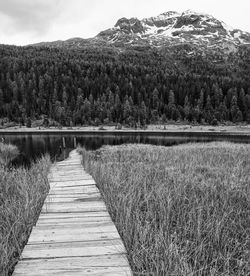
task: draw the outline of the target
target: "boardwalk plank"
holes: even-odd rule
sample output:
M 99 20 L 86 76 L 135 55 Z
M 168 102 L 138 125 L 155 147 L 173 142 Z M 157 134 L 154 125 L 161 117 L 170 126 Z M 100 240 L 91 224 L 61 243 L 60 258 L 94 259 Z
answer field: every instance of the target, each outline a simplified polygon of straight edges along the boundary
M 71 226 L 66 225 L 62 227 L 60 224 L 60 226 L 48 227 L 48 229 L 45 227 L 35 227 L 33 234 L 29 239 L 29 243 L 33 244 L 42 242 L 47 243 L 55 242 L 72 241 L 80 241 L 99 240 L 119 238 L 119 236 L 115 228 L 109 223 L 109 225 L 96 226 L 88 227 L 85 225 L 78 225 L 74 224 Z
M 88 202 L 97 201 L 101 200 L 101 196 L 97 194 L 98 195 L 86 197 L 79 196 L 69 197 L 61 197 L 63 198 L 56 196 L 51 196 L 47 198 L 45 202 L 46 204 L 52 202 L 56 203 L 69 202 L 73 203 L 78 201 L 81 202 Z
M 76 180 L 72 181 L 69 180 L 61 182 L 59 181 L 50 182 L 51 184 L 51 189 L 53 189 L 53 187 L 58 187 L 56 188 L 63 187 L 76 187 L 81 186 L 79 187 L 86 186 L 95 185 L 95 181 L 92 179 L 88 179 L 90 180 L 83 180 L 85 181 L 80 180 Z
M 30 244 L 26 245 L 22 255 L 22 259 L 34 259 L 51 258 L 74 257 L 97 256 L 117 254 L 120 254 L 124 252 L 124 248 L 123 244 L 120 239 L 115 240 L 106 240 L 88 241 L 80 242 L 82 241 L 72 242 L 49 243 L 37 244 Z
M 16 273 L 15 275 L 24 276 L 30 275 L 35 276 L 43 276 L 47 275 L 54 276 L 52 275 L 73 276 L 124 276 L 131 275 L 130 271 L 128 267 L 107 267 L 109 266 L 101 267 L 78 267 L 76 268 L 72 267 L 72 266 L 66 269 L 65 268 L 61 268 L 60 265 L 57 267 L 51 266 L 45 268 L 44 264 L 42 264 L 41 269 L 39 265 L 35 268 L 40 272 L 35 272 L 30 270 L 29 266 L 26 270 Z
M 75 231 L 76 235 L 74 235 L 74 236 L 64 232 L 65 233 L 60 233 L 57 231 L 54 232 L 58 235 L 52 235 L 51 233 L 46 236 L 41 234 L 36 237 L 32 238 L 29 243 L 26 247 L 29 245 L 42 244 L 50 244 L 63 243 L 66 239 L 66 241 L 72 243 L 72 242 L 93 241 L 112 240 L 120 238 L 117 232 L 105 232 L 107 233 L 99 232 L 91 233 L 87 232 L 83 233 Z
M 74 187 L 52 187 L 54 188 L 50 191 L 50 195 L 57 194 L 65 193 L 66 194 L 70 194 L 75 193 L 73 194 L 80 193 L 88 193 L 99 192 L 99 191 L 96 186 L 92 185 L 88 185 L 90 186 Z
M 89 179 L 82 177 L 78 177 L 73 180 L 75 181 L 81 181 L 82 183 L 82 185 L 95 185 L 95 181 L 93 179 Z M 73 179 L 69 177 L 55 177 L 51 179 L 50 180 L 52 184 L 55 182 L 60 182 L 59 186 L 64 184 L 63 183 L 63 182 L 67 182 Z
M 128 263 L 125 255 L 119 254 L 114 254 L 116 255 L 93 256 L 69 258 L 63 258 L 43 259 L 35 260 L 23 261 L 23 266 L 16 270 L 16 275 L 23 276 L 30 275 L 34 276 L 55 275 L 63 275 L 67 276 L 74 275 L 74 276 L 81 275 L 118 275 L 130 275 L 130 271 L 128 268 Z M 64 265 L 62 268 L 62 261 Z M 96 265 L 99 264 L 99 266 Z
M 48 227 L 53 226 L 63 225 L 67 226 L 68 225 L 72 225 L 79 224 L 83 225 L 93 223 L 109 222 L 113 221 L 109 218 L 111 217 L 98 217 L 80 218 L 69 218 L 65 217 L 64 219 L 59 218 L 53 219 L 39 220 L 36 225 L 36 227 L 40 227 L 44 226 Z
M 64 212 L 89 212 L 102 211 L 106 210 L 106 208 L 105 204 L 101 201 L 97 202 L 75 202 L 71 203 L 71 202 L 56 203 L 53 202 L 45 204 L 44 205 L 42 209 L 42 213 L 47 213 L 54 212 L 52 213 L 59 212 L 57 213 Z
M 42 213 L 40 214 L 38 222 L 39 222 L 44 219 L 44 220 L 48 220 L 52 218 L 59 220 L 59 219 L 70 218 L 82 218 L 84 219 L 100 217 L 109 217 L 109 214 L 105 211 L 100 211 L 98 212 L 93 212 L 75 213 L 66 213 L 68 212 L 62 213 Z

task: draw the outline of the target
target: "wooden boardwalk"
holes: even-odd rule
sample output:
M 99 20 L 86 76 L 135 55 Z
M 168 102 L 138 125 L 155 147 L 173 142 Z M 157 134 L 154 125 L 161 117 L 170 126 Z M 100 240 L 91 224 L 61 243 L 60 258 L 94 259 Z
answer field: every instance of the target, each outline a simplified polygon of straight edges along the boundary
M 52 275 L 117 275 L 132 275 L 126 256 L 126 251 L 119 235 L 108 213 L 104 203 L 92 177 L 84 171 L 81 162 L 81 157 L 75 150 L 70 153 L 69 159 L 57 163 L 52 167 L 49 179 L 51 187 L 36 225 L 33 229 L 28 242 L 23 251 L 21 258 L 16 267 L 13 275 L 18 276 L 23 275 L 27 276 Z

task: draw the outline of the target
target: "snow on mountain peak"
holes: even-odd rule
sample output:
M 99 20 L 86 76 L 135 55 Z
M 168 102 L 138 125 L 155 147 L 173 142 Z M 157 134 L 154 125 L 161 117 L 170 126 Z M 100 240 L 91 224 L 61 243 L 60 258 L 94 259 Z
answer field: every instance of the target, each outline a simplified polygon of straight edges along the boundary
M 218 20 L 212 16 L 204 13 L 194 12 L 196 11 L 188 10 L 181 13 L 174 11 L 166 12 L 154 17 L 146 18 L 140 20 L 136 18 L 122 18 L 117 21 L 115 27 L 102 32 L 96 37 L 113 44 L 114 43 L 120 43 L 134 45 L 148 45 L 159 47 L 165 45 L 169 45 L 183 43 L 187 43 L 212 47 L 215 46 L 233 48 L 229 45 L 237 45 L 250 42 L 250 34 L 234 29 L 228 26 L 223 22 Z
M 197 12 L 193 10 L 189 9 L 185 11 L 182 13 L 182 17 L 184 15 L 192 15 L 205 16 L 210 17 L 212 16 L 202 12 Z
M 223 22 L 210 15 L 196 12 L 191 10 L 188 10 L 181 13 L 174 11 L 165 12 L 157 16 L 146 18 L 140 20 L 134 17 L 129 19 L 124 17 L 118 20 L 114 27 L 103 31 L 93 38 L 86 39 L 76 38 L 63 41 L 56 41 L 49 43 L 39 43 L 35 46 L 57 47 L 76 48 L 86 47 L 92 45 L 99 47 L 107 47 L 111 46 L 121 51 L 125 47 L 134 47 L 141 50 L 152 48 L 158 48 L 171 51 L 170 48 L 183 49 L 195 49 L 202 54 L 208 51 L 224 53 L 235 52 L 243 45 L 250 46 L 250 34 L 234 28 L 230 27 Z
M 230 26 L 223 22 L 221 22 L 221 23 L 223 27 L 228 33 L 234 31 L 234 28 Z
M 180 13 L 179 13 L 175 11 L 168 11 L 170 12 L 166 12 L 159 15 L 155 17 L 151 17 L 154 18 L 156 20 L 161 20 L 168 19 L 174 17 L 180 16 Z

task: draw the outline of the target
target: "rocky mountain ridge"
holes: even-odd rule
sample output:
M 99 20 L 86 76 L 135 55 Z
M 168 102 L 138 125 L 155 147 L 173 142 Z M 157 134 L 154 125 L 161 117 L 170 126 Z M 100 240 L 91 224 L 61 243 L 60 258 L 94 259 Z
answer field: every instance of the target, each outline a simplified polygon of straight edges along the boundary
M 184 43 L 188 43 L 201 46 L 212 47 L 220 47 L 230 51 L 233 51 L 238 45 L 250 44 L 250 34 L 228 26 L 223 22 L 218 20 L 210 15 L 198 13 L 189 10 L 182 13 L 182 14 L 172 11 L 158 15 L 160 16 L 147 18 L 140 20 L 133 18 L 129 19 L 125 18 L 119 19 L 114 28 L 109 29 L 100 33 L 95 39 L 101 39 L 117 46 L 120 43 L 133 45 L 140 44 L 147 44 L 158 47 L 173 45 Z
M 250 34 L 234 28 L 230 27 L 223 22 L 210 15 L 189 10 L 182 13 L 171 11 L 160 14 L 159 16 L 147 18 L 140 20 L 136 18 L 122 18 L 118 20 L 114 27 L 99 33 L 96 37 L 88 39 L 74 38 L 64 41 L 46 42 L 35 44 L 35 46 L 60 47 L 73 48 L 81 48 L 89 45 L 115 47 L 135 47 L 142 46 L 162 48 L 184 44 L 188 44 L 197 47 L 203 48 L 208 50 L 213 49 L 221 50 L 225 52 L 235 52 L 239 46 L 245 45 L 250 46 Z

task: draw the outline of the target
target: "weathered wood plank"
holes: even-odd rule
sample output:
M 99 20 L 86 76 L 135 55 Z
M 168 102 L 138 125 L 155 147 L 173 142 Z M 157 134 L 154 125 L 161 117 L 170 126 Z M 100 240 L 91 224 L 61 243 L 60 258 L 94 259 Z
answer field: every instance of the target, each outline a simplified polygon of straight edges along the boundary
M 85 217 L 87 218 L 82 217 L 78 218 L 70 217 L 68 218 L 66 217 L 62 219 L 62 218 L 45 219 L 37 221 L 36 227 L 44 226 L 48 226 L 46 227 L 61 225 L 62 228 L 62 225 L 69 225 L 80 224 L 82 225 L 92 223 L 106 222 L 110 222 L 113 220 L 109 219 L 111 218 L 107 216 L 105 217 Z
M 109 214 L 105 211 L 100 211 L 98 212 L 93 212 L 75 213 L 46 213 L 40 214 L 39 219 L 38 221 L 45 220 L 53 218 L 54 219 L 59 219 L 72 218 L 86 218 L 105 217 L 109 217 Z
M 69 257 L 77 257 L 94 256 L 109 255 L 116 254 L 120 254 L 124 252 L 124 248 L 123 244 L 119 238 L 115 240 L 108 240 L 88 241 L 80 242 L 82 241 L 72 242 L 49 243 L 37 244 L 27 244 L 22 254 L 22 259 L 54 258 Z
M 44 244 L 42 245 L 49 244 L 53 244 L 53 248 L 56 243 L 62 243 L 66 241 L 70 243 L 75 242 L 90 241 L 94 241 L 111 240 L 118 239 L 120 238 L 117 232 L 118 231 L 110 232 L 104 232 L 106 233 L 100 232 L 88 232 L 74 231 L 75 235 L 71 235 L 67 233 L 58 233 L 58 231 L 53 231 L 55 232 L 54 236 L 51 231 L 46 237 L 46 234 L 42 234 L 38 235 L 33 238 L 31 236 L 29 243 L 25 248 L 29 245 L 40 244 Z
M 83 170 L 81 163 L 81 157 L 76 151 L 72 151 L 68 159 L 52 166 L 51 171 L 48 178 L 51 186 L 49 194 L 46 199 L 43 206 L 42 211 L 36 224 L 33 228 L 28 243 L 24 249 L 22 255 L 21 260 L 17 265 L 13 275 L 28 275 L 40 276 L 45 275 L 63 275 L 68 276 L 75 275 L 132 275 L 126 255 L 126 251 L 118 233 L 109 215 L 93 178 Z
M 65 241 L 79 241 L 111 239 L 120 238 L 112 222 L 102 222 L 101 223 L 83 224 L 73 225 L 69 225 L 65 224 L 64 226 L 60 225 L 54 226 L 37 226 L 33 228 L 32 234 L 29 239 L 29 244 L 40 243 L 62 242 Z
M 90 186 L 74 187 L 56 187 L 56 186 L 51 189 L 50 194 L 50 195 L 63 193 L 69 194 L 74 193 L 88 193 L 99 192 L 99 191 L 95 185 L 88 185 Z
M 68 258 L 63 258 L 43 259 L 23 261 L 23 266 L 15 270 L 15 275 L 22 276 L 30 275 L 34 276 L 55 275 L 63 275 L 67 276 L 74 275 L 74 276 L 81 275 L 118 275 L 130 275 L 130 272 L 127 260 L 126 255 L 118 254 L 113 255 L 93 256 L 82 257 Z
M 50 267 L 44 268 L 44 264 L 39 272 L 29 270 L 28 268 L 26 271 L 19 272 L 14 275 L 26 276 L 28 275 L 37 276 L 41 276 L 48 275 L 52 276 L 54 275 L 73 276 L 77 276 L 81 275 L 86 276 L 124 276 L 131 275 L 131 273 L 128 267 L 107 267 L 109 266 L 101 267 L 91 267 L 75 268 L 71 267 L 67 269 L 58 267 L 59 268 Z M 36 269 L 40 269 L 39 265 Z
M 85 177 L 77 177 L 79 178 L 74 178 L 74 181 L 82 181 L 82 184 L 85 185 L 95 184 L 94 180 L 83 178 Z M 53 184 L 53 182 L 67 182 L 72 180 L 72 178 L 70 177 L 57 177 L 55 178 L 54 178 L 50 180 Z M 64 183 L 60 183 L 62 184 Z
M 93 178 L 89 176 L 76 175 L 74 180 L 72 180 L 72 177 L 66 176 L 60 175 L 62 176 L 55 176 L 50 178 L 50 181 L 51 183 L 56 182 L 74 181 L 83 181 L 81 180 L 88 181 L 93 181 Z M 62 183 L 57 183 L 60 184 Z M 73 172 L 72 174 L 74 174 Z
M 48 267 L 61 268 L 62 264 L 62 261 L 65 265 L 65 268 L 74 267 L 72 268 L 95 267 L 97 266 L 97 263 L 100 267 L 102 266 L 117 267 L 121 266 L 125 266 L 128 264 L 127 259 L 125 254 L 115 254 L 113 255 L 108 255 L 92 256 L 80 257 L 70 258 L 66 257 L 62 258 L 55 258 L 24 260 L 23 261 L 23 268 L 25 269 L 29 268 L 33 270 L 35 268 L 40 266 L 40 267 L 44 266 Z M 20 273 L 23 269 L 19 269 Z
M 95 185 L 95 181 L 93 179 L 89 179 L 87 180 L 83 180 L 85 181 L 79 180 L 69 180 L 61 182 L 60 181 L 50 182 L 51 184 L 51 189 L 53 189 L 53 187 L 58 187 L 56 188 L 63 187 L 71 187 L 86 186 Z
M 116 229 L 112 221 L 113 220 L 106 221 L 100 220 L 102 221 L 96 221 L 90 220 L 92 221 L 86 221 L 82 223 L 79 223 L 73 227 L 69 225 L 65 225 L 65 227 L 62 227 L 62 225 L 52 225 L 51 227 L 43 226 L 38 224 L 34 227 L 33 232 L 37 235 L 38 235 L 40 230 L 43 235 L 44 235 L 49 232 L 53 231 L 53 234 L 55 235 L 54 231 L 59 232 L 67 232 L 71 235 L 74 235 L 76 231 L 78 231 L 82 233 L 89 232 L 93 233 L 96 232 L 106 232 L 104 231 L 111 232 L 116 231 Z
M 106 210 L 106 206 L 105 206 L 104 202 L 100 201 L 98 202 L 72 202 L 74 203 L 69 202 L 57 203 L 52 202 L 44 205 L 42 209 L 42 213 L 49 213 L 51 212 L 56 213 L 54 212 L 59 213 L 64 212 L 62 213 L 68 212 L 66 213 L 75 212 L 91 212 L 102 211 Z
M 93 193 L 83 193 L 77 194 L 73 193 L 65 194 L 50 194 L 46 197 L 51 198 L 80 198 L 78 197 L 83 198 L 89 198 L 96 197 L 100 196 L 100 193 L 96 192 L 91 192 Z
M 79 196 L 69 197 L 59 197 L 56 195 L 48 197 L 47 198 L 45 202 L 47 204 L 51 202 L 60 203 L 67 202 L 71 202 L 73 203 L 78 201 L 83 202 L 101 201 L 102 200 L 100 195 L 96 194 L 98 195 L 86 197 Z

